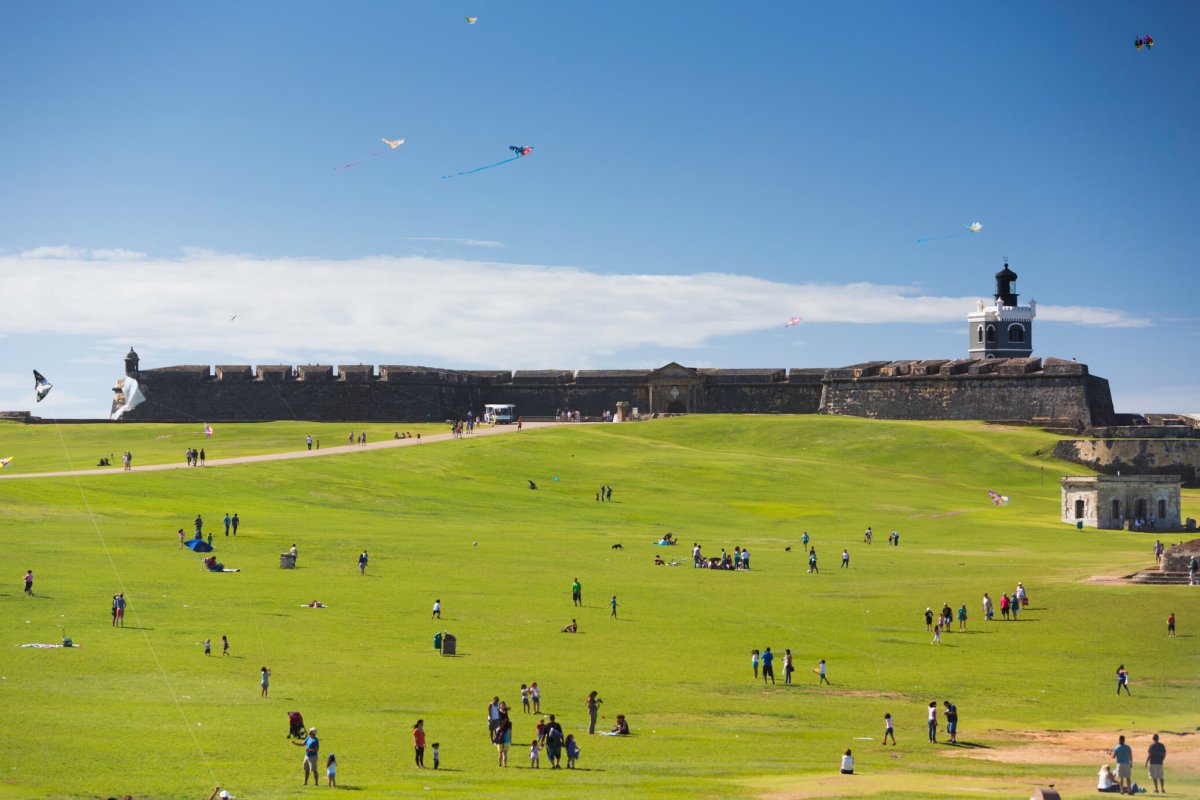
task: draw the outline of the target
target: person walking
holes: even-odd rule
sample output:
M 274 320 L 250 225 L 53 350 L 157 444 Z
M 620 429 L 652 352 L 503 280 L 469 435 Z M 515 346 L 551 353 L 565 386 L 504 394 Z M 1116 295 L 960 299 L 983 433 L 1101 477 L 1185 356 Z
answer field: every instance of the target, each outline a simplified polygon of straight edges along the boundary
M 223 519 L 225 531 L 225 536 L 229 537 L 230 533 L 231 523 L 231 518 L 228 512 L 226 512 Z
M 841 568 L 849 568 L 849 563 L 850 557 L 848 551 L 848 549 L 844 549 L 842 553 Z
M 890 712 L 884 714 L 885 728 L 885 732 L 883 736 L 883 744 L 886 745 L 889 737 L 891 738 L 892 744 L 894 747 L 896 744 L 894 733 L 894 724 Z
M 235 512 L 231 520 L 233 536 L 236 537 L 240 522 L 238 514 Z
M 203 522 L 202 517 L 199 513 L 194 521 L 194 529 L 196 538 L 201 538 L 202 534 Z
M 1002 593 L 1002 598 L 1000 603 L 1001 615 L 1004 620 L 1008 620 L 1010 611 L 1010 600 L 1007 594 Z
M 817 562 L 817 556 L 815 552 L 815 546 L 813 546 L 809 552 L 809 567 L 808 571 L 810 574 L 815 572 L 819 573 Z
M 994 614 L 993 604 L 991 599 L 986 591 L 983 596 L 983 610 L 985 618 L 985 621 L 989 622 L 993 620 Z
M 226 635 L 222 635 L 223 656 L 229 656 L 229 643 L 228 639 Z
M 967 608 L 965 603 L 960 605 L 960 607 L 957 612 L 960 632 L 965 632 L 967 628 Z
M 562 727 L 555 719 L 555 715 L 551 714 L 543 730 L 547 759 L 550 763 L 552 769 L 560 769 L 562 747 L 564 740 L 564 733 Z
M 586 702 L 589 721 L 588 734 L 594 734 L 597 722 L 599 705 L 605 702 L 598 697 L 598 692 L 594 690 L 588 694 Z
M 271 672 L 269 668 L 265 665 L 261 667 L 260 680 L 260 686 L 261 688 L 260 697 L 267 697 L 269 688 L 269 679 Z
M 582 588 L 579 580 L 576 576 L 571 585 L 571 589 L 573 605 L 576 606 L 582 607 Z
M 33 573 L 31 569 L 29 569 L 23 578 L 24 582 L 24 594 L 29 597 L 35 596 L 32 590 L 33 582 Z
M 936 701 L 930 701 L 928 708 L 927 724 L 928 726 L 928 741 L 931 743 L 937 743 L 937 706 Z
M 827 665 L 825 659 L 821 659 L 818 664 L 817 668 L 814 670 L 819 676 L 818 686 L 819 685 L 823 684 L 830 685 L 826 672 Z
M 123 470 L 126 471 L 131 471 L 132 457 L 131 451 L 125 451 L 122 456 Z
M 315 786 L 319 786 L 318 758 L 320 745 L 316 727 L 310 727 L 306 738 L 302 741 L 292 741 L 293 745 L 304 747 L 305 752 L 303 761 L 304 785 L 308 785 L 310 771 Z
M 1152 737 L 1153 743 L 1149 746 L 1145 763 L 1149 776 L 1154 783 L 1154 793 L 1165 792 L 1164 762 L 1166 754 L 1166 748 L 1159 740 L 1159 734 L 1155 733 Z
M 1168 630 L 1167 634 L 1168 638 L 1176 638 L 1176 624 L 1174 612 L 1171 612 L 1167 620 L 1167 626 Z
M 313 444 L 313 438 L 310 434 L 306 436 L 306 441 L 307 449 L 311 451 Z
M 360 575 L 365 575 L 365 570 L 367 566 L 368 562 L 368 553 L 364 550 L 360 555 L 358 560 L 358 564 L 360 571 Z
M 116 594 L 114 601 L 113 626 L 124 627 L 124 621 L 127 604 L 126 599 L 123 592 Z
M 487 713 L 489 734 L 494 741 L 495 737 L 495 733 L 499 726 L 501 716 L 500 713 L 500 704 L 499 697 L 495 696 L 487 708 Z
M 933 613 L 930 607 L 927 607 L 925 614 L 924 613 L 926 627 L 927 631 L 932 632 L 933 628 Z
M 611 610 L 610 615 L 610 619 L 617 619 L 617 610 L 618 604 L 616 595 L 613 595 L 610 604 Z
M 434 618 L 441 619 L 441 613 L 440 598 L 435 600 L 432 610 L 431 619 Z
M 1121 689 L 1124 688 L 1128 697 L 1131 694 L 1129 688 L 1129 676 L 1125 667 L 1122 663 L 1116 671 L 1117 685 L 1116 694 L 1119 696 Z
M 530 685 L 529 691 L 529 695 L 532 705 L 532 713 L 536 714 L 540 712 L 540 702 L 541 696 L 540 689 L 537 682 L 533 681 Z
M 792 682 L 792 674 L 794 671 L 793 658 L 790 649 L 785 649 L 784 661 L 783 659 L 785 675 L 785 685 L 790 685 Z
M 765 686 L 768 676 L 773 686 L 775 682 L 773 668 L 773 660 L 774 656 L 769 647 L 763 650 L 761 661 L 762 665 L 762 674 Z
M 206 457 L 204 448 L 201 448 L 199 452 L 199 458 L 200 466 L 204 466 Z
M 1121 794 L 1131 793 L 1132 771 L 1132 749 L 1125 741 L 1125 736 L 1120 734 L 1118 744 L 1112 751 L 1117 766 L 1117 776 Z
M 755 681 L 757 681 L 759 674 L 760 653 L 758 649 L 752 649 L 752 667 Z
M 426 743 L 426 735 L 423 726 L 423 719 L 418 719 L 414 727 L 412 732 L 414 744 L 415 760 L 416 767 L 420 769 L 424 768 L 423 760 Z

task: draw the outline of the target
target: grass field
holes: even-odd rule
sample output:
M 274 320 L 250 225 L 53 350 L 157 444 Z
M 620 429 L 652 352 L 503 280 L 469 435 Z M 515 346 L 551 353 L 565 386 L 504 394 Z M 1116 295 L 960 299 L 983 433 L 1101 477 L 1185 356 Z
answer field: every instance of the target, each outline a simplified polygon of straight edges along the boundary
M 10 573 L 0 587 L 0 695 L 4 702 L 0 797 L 203 798 L 218 784 L 245 800 L 334 791 L 301 787 L 301 750 L 286 742 L 286 711 L 300 710 L 339 762 L 339 789 L 358 797 L 503 798 L 688 797 L 1029 797 L 1031 787 L 1051 781 L 1069 798 L 1094 792 L 1096 773 L 1120 731 L 1132 735 L 1139 783 L 1149 732 L 1166 731 L 1168 786 L 1174 796 L 1200 796 L 1200 589 L 1087 584 L 1089 576 L 1125 574 L 1151 563 L 1152 535 L 1077 530 L 1058 521 L 1059 476 L 1083 471 L 1048 456 L 1056 437 L 1033 429 L 810 417 L 723 416 L 601 426 L 567 426 L 388 450 L 203 469 L 0 481 L 0 530 Z M 140 464 L 179 460 L 189 444 L 220 457 L 300 449 L 306 433 L 343 445 L 351 426 L 286 423 L 220 426 L 208 441 L 192 425 L 28 426 L 0 422 L 0 453 L 23 471 L 92 467 L 99 455 L 133 449 Z M 526 769 L 535 720 L 520 713 L 519 685 L 537 680 L 543 708 L 583 741 L 578 772 Z M 512 767 L 500 769 L 487 735 L 485 708 L 494 694 L 516 707 Z M 209 574 L 175 538 L 199 512 L 215 535 L 216 555 L 240 574 Z M 959 748 L 926 743 L 925 707 L 947 699 L 957 703 L 961 719 Z M 968 605 L 970 630 L 931 646 L 921 614 L 944 603 Z M 1012 590 L 1022 580 L 1032 603 L 1018 622 L 981 622 L 980 597 Z M 711 555 L 743 545 L 753 553 L 750 572 L 694 571 L 687 563 L 695 540 Z M 584 697 L 598 689 L 607 723 L 625 713 L 635 734 L 627 738 L 587 736 Z M 410 730 L 418 717 L 441 748 L 440 772 L 413 768 Z M 774 688 L 752 680 L 749 650 L 768 646 L 779 655 Z M 125 629 L 110 626 L 110 598 L 122 590 L 130 601 Z M 459 636 L 459 656 L 442 658 L 431 646 L 439 629 Z M 821 573 L 809 574 L 799 538 L 806 529 L 819 552 Z M 61 626 L 82 648 L 17 649 L 21 643 L 59 641 Z M 1132 673 L 1133 697 L 1114 697 L 1117 664 Z M 899 747 L 881 747 L 883 713 L 895 716 Z M 240 536 L 226 539 L 218 522 L 225 512 L 240 513 Z M 783 649 L 796 654 L 796 684 L 782 685 Z M 836 775 L 840 754 L 849 746 L 856 755 L 856 775 Z M 280 571 L 277 555 L 296 543 L 300 568 Z M 817 687 L 811 667 L 827 658 L 832 686 Z M 271 697 L 259 698 L 259 668 L 272 669 Z M 573 609 L 568 586 L 578 575 L 586 607 Z M 1184 514 L 1200 517 L 1200 494 L 1185 491 Z M 673 550 L 652 545 L 667 530 L 685 544 Z M 23 597 L 20 578 L 34 569 L 36 597 Z M 1181 636 L 1165 639 L 1165 617 L 1176 612 Z M 686 562 L 679 568 L 652 566 L 655 552 Z M 989 504 L 989 487 L 1013 497 L 1005 508 Z M 614 486 L 612 504 L 593 500 L 602 483 Z M 357 555 L 370 551 L 367 576 L 358 575 Z M 434 598 L 442 599 L 443 621 L 429 619 Z M 620 601 L 619 620 L 607 620 L 611 595 Z M 371 425 L 369 438 L 390 438 L 391 429 Z M 842 547 L 851 552 L 851 569 L 838 569 Z M 220 635 L 230 637 L 231 656 L 220 656 Z M 208 659 L 199 644 L 207 637 L 218 644 Z M 580 634 L 557 632 L 575 616 Z M 868 524 L 877 532 L 873 546 L 861 542 Z M 899 548 L 885 542 L 893 528 L 902 534 Z M 300 608 L 316 598 L 328 609 Z

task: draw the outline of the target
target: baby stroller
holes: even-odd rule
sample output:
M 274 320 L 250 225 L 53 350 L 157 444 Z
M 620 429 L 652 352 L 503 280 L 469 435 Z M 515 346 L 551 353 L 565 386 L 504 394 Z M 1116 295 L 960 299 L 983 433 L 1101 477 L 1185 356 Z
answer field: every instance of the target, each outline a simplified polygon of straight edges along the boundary
M 306 735 L 306 730 L 301 712 L 293 711 L 288 713 L 289 723 L 289 731 L 288 738 L 294 738 L 303 739 Z

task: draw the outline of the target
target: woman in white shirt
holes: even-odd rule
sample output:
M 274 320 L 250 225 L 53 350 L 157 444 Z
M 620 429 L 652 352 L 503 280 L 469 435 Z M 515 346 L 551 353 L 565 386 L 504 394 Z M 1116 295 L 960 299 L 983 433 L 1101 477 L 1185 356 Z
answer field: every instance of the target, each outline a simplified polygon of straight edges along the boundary
M 1097 791 L 1108 793 L 1120 793 L 1120 786 L 1109 764 L 1104 764 L 1100 770 Z
M 840 770 L 841 774 L 853 774 L 853 759 L 851 750 L 847 749 L 844 754 L 841 761 L 841 768 Z

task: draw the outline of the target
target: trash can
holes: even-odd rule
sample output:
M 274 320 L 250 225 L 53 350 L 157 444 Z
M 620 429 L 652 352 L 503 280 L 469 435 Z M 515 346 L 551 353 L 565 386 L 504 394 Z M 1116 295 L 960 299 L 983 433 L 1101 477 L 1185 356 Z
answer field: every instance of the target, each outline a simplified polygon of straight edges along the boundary
M 289 553 L 284 553 L 280 555 L 280 561 L 279 565 L 281 569 L 295 569 L 296 557 Z
M 1083 527 L 1083 520 L 1078 520 L 1076 523 L 1077 530 L 1078 530 L 1082 531 Z
M 456 637 L 450 633 L 445 633 L 442 638 L 441 649 L 442 655 L 456 655 Z
M 441 632 L 439 632 L 434 635 L 433 640 L 433 646 L 435 650 L 442 650 L 442 644 L 443 636 Z

